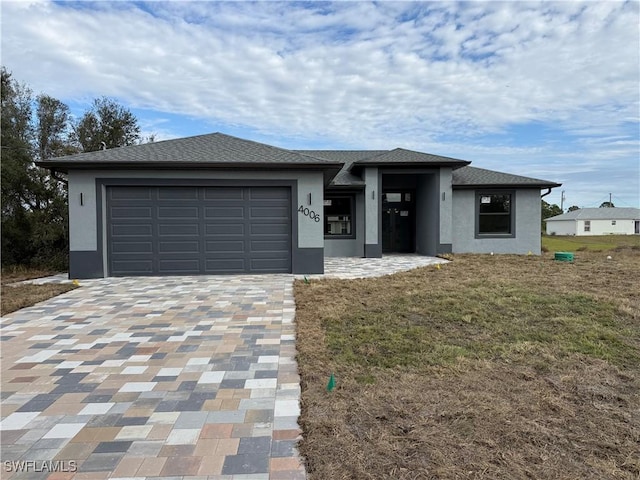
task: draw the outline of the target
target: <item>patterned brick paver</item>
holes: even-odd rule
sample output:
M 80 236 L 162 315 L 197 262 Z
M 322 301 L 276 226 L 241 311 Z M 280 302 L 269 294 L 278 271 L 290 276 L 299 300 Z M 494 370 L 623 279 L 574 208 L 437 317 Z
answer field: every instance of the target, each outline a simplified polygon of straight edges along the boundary
M 110 478 L 131 479 L 185 479 L 270 480 L 306 478 L 297 450 L 300 384 L 295 359 L 294 303 L 292 291 L 293 275 L 116 278 L 81 281 L 81 288 L 6 316 L 1 321 L 1 479 L 89 480 Z M 437 260 L 419 256 L 392 256 L 376 262 L 365 259 L 327 259 L 326 275 L 347 277 L 380 275 L 431 263 Z M 60 275 L 43 281 L 64 281 Z

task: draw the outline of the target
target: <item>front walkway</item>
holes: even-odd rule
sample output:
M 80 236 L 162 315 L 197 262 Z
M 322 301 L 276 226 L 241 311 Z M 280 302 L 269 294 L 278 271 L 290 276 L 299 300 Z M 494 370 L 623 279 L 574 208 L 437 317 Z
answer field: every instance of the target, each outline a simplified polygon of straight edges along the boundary
M 1 431 L 2 479 L 99 480 L 110 478 L 130 479 L 202 479 L 253 480 L 302 479 L 305 475 L 295 446 L 300 434 L 298 425 L 300 384 L 295 361 L 294 326 L 295 307 L 292 290 L 293 275 L 115 278 L 80 281 L 81 288 L 1 318 L 2 376 Z M 415 256 L 392 256 L 381 259 L 326 259 L 326 275 L 348 277 L 381 275 L 433 263 L 439 259 Z

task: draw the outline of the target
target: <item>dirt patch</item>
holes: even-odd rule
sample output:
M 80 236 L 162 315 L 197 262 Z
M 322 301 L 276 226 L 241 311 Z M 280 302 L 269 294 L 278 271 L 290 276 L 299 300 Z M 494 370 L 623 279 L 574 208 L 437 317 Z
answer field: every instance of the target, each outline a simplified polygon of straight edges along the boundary
M 37 285 L 31 284 L 9 285 L 2 285 L 1 290 L 1 314 L 4 315 L 32 305 L 77 288 L 74 284 L 50 284 Z
M 431 267 L 377 279 L 296 282 L 296 292 L 299 362 L 302 379 L 302 424 L 305 436 L 300 446 L 311 479 L 552 478 L 640 478 L 640 346 L 640 255 L 634 249 L 605 254 L 579 252 L 574 263 L 554 262 L 551 257 L 487 256 L 455 256 L 455 261 L 438 269 Z M 336 373 L 337 389 L 327 393 L 326 384 L 331 372 Z

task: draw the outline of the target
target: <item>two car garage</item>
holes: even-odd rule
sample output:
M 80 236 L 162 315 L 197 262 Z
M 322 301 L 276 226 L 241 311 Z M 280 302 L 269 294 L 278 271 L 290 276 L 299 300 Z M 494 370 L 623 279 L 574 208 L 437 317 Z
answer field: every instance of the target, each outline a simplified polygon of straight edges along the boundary
M 221 274 L 236 273 L 287 273 L 292 271 L 292 208 L 291 187 L 124 186 L 107 186 L 106 191 L 106 235 L 108 276 Z

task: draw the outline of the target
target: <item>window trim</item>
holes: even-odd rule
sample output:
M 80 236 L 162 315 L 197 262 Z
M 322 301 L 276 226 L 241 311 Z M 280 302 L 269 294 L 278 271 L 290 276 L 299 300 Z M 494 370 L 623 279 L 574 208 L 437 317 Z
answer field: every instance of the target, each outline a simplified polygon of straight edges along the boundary
M 589 220 L 585 220 L 583 225 L 584 229 L 583 231 L 586 232 L 590 232 L 591 230 L 591 221 Z
M 489 190 L 475 190 L 475 213 L 474 217 L 475 229 L 475 239 L 502 238 L 516 238 L 516 190 L 491 189 Z M 511 195 L 509 216 L 510 218 L 510 233 L 482 233 L 479 231 L 480 227 L 480 203 L 481 197 L 488 195 Z
M 351 234 L 347 235 L 339 235 L 337 234 L 333 235 L 324 233 L 326 228 L 327 216 L 324 211 L 324 205 L 323 208 L 323 232 L 325 240 L 331 240 L 354 239 L 356 238 L 356 207 L 355 194 L 347 193 L 332 193 L 330 194 L 325 194 L 323 200 L 328 200 L 340 198 L 341 199 L 349 199 L 351 212 Z

